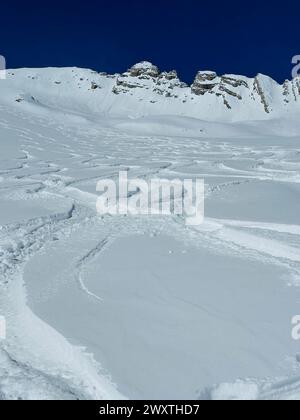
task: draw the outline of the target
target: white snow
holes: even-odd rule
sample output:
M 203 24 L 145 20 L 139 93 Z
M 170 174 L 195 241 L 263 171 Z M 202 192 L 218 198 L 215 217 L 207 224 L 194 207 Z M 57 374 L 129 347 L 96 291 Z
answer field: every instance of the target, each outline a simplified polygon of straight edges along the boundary
M 278 399 L 300 399 L 299 343 L 291 338 L 292 318 L 299 313 L 300 255 L 300 189 L 299 96 L 297 101 L 286 103 L 282 100 L 282 86 L 260 74 L 258 80 L 272 109 L 270 115 L 264 112 L 260 99 L 240 86 L 235 89 L 243 95 L 243 101 L 231 97 L 232 110 L 227 110 L 215 95 L 194 96 L 188 87 L 173 87 L 174 96 L 168 97 L 152 92 L 153 79 L 137 80 L 143 86 L 117 94 L 112 93 L 119 75 L 107 76 L 83 69 L 49 69 L 9 70 L 7 80 L 0 80 L 0 312 L 7 322 L 7 338 L 0 341 L 0 399 L 114 399 L 121 398 Z M 206 186 L 206 222 L 198 228 L 188 228 L 180 217 L 99 217 L 96 212 L 96 182 L 104 178 L 118 179 L 119 171 L 125 171 L 132 178 L 204 178 Z M 138 68 L 152 71 L 151 63 L 142 63 Z M 250 84 L 252 79 L 229 75 Z M 121 77 L 137 83 L 136 77 Z M 169 90 L 172 80 L 164 82 Z

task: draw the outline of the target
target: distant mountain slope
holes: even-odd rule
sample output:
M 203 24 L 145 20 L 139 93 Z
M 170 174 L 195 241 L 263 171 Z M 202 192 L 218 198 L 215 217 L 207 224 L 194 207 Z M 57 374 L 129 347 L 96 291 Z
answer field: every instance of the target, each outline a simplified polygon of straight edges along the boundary
M 9 101 L 17 101 L 21 106 L 23 102 L 79 112 L 98 114 L 108 113 L 114 115 L 121 115 L 133 118 L 152 115 L 178 115 L 196 118 L 209 121 L 221 121 L 226 122 L 264 120 L 283 118 L 288 118 L 299 120 L 300 110 L 300 78 L 285 82 L 282 86 L 269 77 L 259 74 L 255 78 L 233 75 L 218 76 L 215 72 L 207 71 L 199 71 L 192 85 L 188 86 L 179 79 L 176 71 L 162 72 L 155 66 L 147 61 L 135 65 L 125 73 L 112 75 L 79 68 L 60 68 L 26 69 L 12 70 L 7 72 L 7 80 L 0 82 L 0 100 Z

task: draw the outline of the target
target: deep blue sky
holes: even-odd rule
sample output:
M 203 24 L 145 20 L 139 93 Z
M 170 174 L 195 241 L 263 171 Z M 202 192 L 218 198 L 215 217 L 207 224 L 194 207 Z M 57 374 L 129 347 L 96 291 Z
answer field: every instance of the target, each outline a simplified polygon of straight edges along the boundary
M 259 1 L 244 2 L 204 0 L 150 0 L 110 0 L 36 1 L 30 0 L 17 2 L 12 0 L 0 2 L 0 55 L 6 56 L 8 68 L 24 67 L 71 66 L 86 67 L 101 71 L 116 72 L 124 71 L 134 63 L 146 59 L 155 63 L 163 70 L 177 69 L 181 78 L 188 83 L 192 80 L 197 70 L 215 70 L 219 73 L 235 73 L 253 76 L 259 72 L 267 74 L 279 81 L 291 77 L 291 57 L 300 54 L 300 2 L 283 2 L 279 7 L 271 2 Z

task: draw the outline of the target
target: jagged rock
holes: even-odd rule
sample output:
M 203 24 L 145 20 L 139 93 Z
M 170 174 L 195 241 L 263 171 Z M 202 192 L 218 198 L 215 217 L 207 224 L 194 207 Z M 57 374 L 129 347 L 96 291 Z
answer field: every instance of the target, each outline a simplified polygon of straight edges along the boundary
M 163 72 L 160 74 L 160 78 L 165 78 L 167 80 L 171 80 L 178 79 L 178 75 L 176 71 L 174 69 L 173 71 L 167 72 Z
M 223 97 L 224 104 L 227 108 L 228 109 L 232 109 L 232 108 L 229 103 L 226 99 L 227 98 Z
M 222 76 L 221 78 L 221 82 L 225 84 L 227 84 L 235 88 L 242 86 L 249 88 L 249 86 L 247 82 L 243 80 L 238 78 L 234 78 L 229 76 Z
M 118 76 L 116 80 L 116 84 L 113 89 L 114 93 L 128 93 L 133 89 L 140 89 L 151 90 L 157 95 L 169 97 L 176 97 L 172 92 L 175 88 L 185 88 L 188 86 L 179 80 L 176 70 L 161 73 L 158 67 L 148 62 L 143 62 L 135 65 L 126 72 Z
M 283 95 L 285 98 L 285 103 L 289 103 L 293 101 L 298 101 L 300 92 L 300 78 L 296 78 L 291 81 L 287 80 L 284 82 L 282 86 L 283 90 Z
M 229 110 L 233 109 L 237 101 L 242 102 L 244 98 L 248 102 L 250 98 L 254 101 L 258 101 L 263 104 L 263 108 L 266 113 L 270 113 L 272 108 L 269 102 L 268 84 L 273 82 L 272 80 L 259 75 L 254 79 L 247 78 L 242 76 L 228 75 L 218 76 L 216 72 L 210 71 L 199 71 L 188 93 L 188 87 L 185 83 L 181 82 L 175 70 L 168 72 L 160 72 L 158 67 L 149 62 L 143 62 L 135 65 L 130 69 L 116 78 L 116 82 L 113 88 L 113 93 L 118 94 L 129 94 L 133 96 L 132 90 L 145 91 L 151 91 L 156 95 L 163 96 L 169 98 L 180 98 L 184 104 L 194 99 L 192 95 L 201 96 L 207 95 L 214 96 L 219 104 Z M 287 81 L 283 86 L 283 101 L 287 104 L 291 99 L 298 100 L 300 91 L 300 78 L 291 82 Z M 181 89 L 187 89 L 187 90 L 180 93 Z M 155 96 L 150 102 L 153 100 L 156 104 Z
M 222 81 L 219 87 L 220 91 L 221 91 L 227 94 L 228 95 L 235 97 L 240 100 L 242 100 L 241 94 L 240 96 L 238 93 L 234 92 L 226 87 L 226 85 L 225 87 L 223 83 L 222 85 Z
M 120 92 L 119 91 L 116 87 L 113 87 L 112 92 L 113 93 L 117 95 L 119 95 Z
M 226 94 L 236 98 L 240 100 L 242 99 L 241 95 L 233 90 L 232 88 L 244 87 L 249 88 L 248 83 L 241 79 L 227 76 L 218 77 L 215 72 L 210 72 L 207 71 L 203 72 L 198 72 L 194 82 L 191 87 L 192 94 L 200 95 L 204 95 L 207 93 L 213 93 L 217 96 L 224 96 Z M 228 107 L 226 108 L 231 108 L 227 100 L 223 103 Z
M 209 92 L 217 85 L 218 81 L 218 77 L 216 73 L 214 72 L 209 72 L 207 71 L 203 72 L 199 71 L 197 74 L 193 84 L 192 83 L 191 89 L 192 93 L 196 94 L 197 95 L 203 95 L 208 92 Z
M 264 91 L 260 83 L 259 79 L 259 75 L 255 77 L 254 82 L 254 92 L 255 90 L 258 94 L 264 107 L 264 109 L 266 113 L 270 113 L 270 108 L 264 93 Z
M 136 64 L 128 70 L 128 73 L 133 77 L 147 76 L 154 77 L 158 77 L 160 73 L 160 71 L 157 66 L 156 66 L 149 62 L 145 61 L 144 62 L 138 63 Z
M 122 80 L 122 78 L 118 78 L 116 81 L 116 85 L 118 86 L 122 86 L 122 87 L 130 89 L 139 88 L 144 87 L 138 83 L 130 83 L 130 82 L 126 80 Z
M 283 95 L 285 96 L 285 100 L 284 98 L 285 103 L 289 103 L 289 99 L 288 98 L 290 94 L 290 89 L 289 91 L 290 83 L 288 80 L 284 80 L 286 81 L 283 84 Z
M 92 82 L 91 85 L 91 90 L 95 90 L 99 88 L 99 85 L 94 82 Z

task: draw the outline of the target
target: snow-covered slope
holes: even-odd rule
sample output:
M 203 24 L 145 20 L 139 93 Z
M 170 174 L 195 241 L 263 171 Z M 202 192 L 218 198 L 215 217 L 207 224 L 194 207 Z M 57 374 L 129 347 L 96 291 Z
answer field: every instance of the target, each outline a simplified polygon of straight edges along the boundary
M 188 86 L 179 79 L 176 71 L 162 72 L 155 66 L 147 62 L 143 62 L 135 65 L 125 73 L 112 75 L 76 68 L 60 68 L 24 69 L 8 71 L 8 79 L 5 84 L 0 84 L 0 95 L 9 101 L 18 101 L 22 107 L 28 103 L 32 103 L 44 106 L 96 114 L 107 114 L 129 116 L 133 118 L 151 115 L 181 115 L 209 121 L 221 121 L 225 122 L 236 121 L 271 120 L 281 118 L 295 120 L 299 119 L 300 109 L 300 77 L 280 85 L 269 77 L 258 74 L 255 78 L 233 75 L 218 76 L 215 72 L 207 71 L 199 71 L 192 85 Z
M 163 73 L 149 63 L 140 63 L 122 75 L 106 75 L 82 69 L 25 69 L 8 71 L 7 79 L 0 82 L 0 313 L 7 321 L 7 338 L 0 341 L 0 399 L 117 399 L 124 398 L 277 399 L 300 399 L 299 342 L 292 339 L 292 318 L 299 313 L 300 255 L 300 166 L 299 79 L 281 86 L 263 75 L 253 79 L 237 76 L 218 76 L 211 72 L 200 72 L 191 88 L 182 83 L 175 72 Z M 96 182 L 104 178 L 117 180 L 120 169 L 128 172 L 129 177 L 175 179 L 200 178 L 205 180 L 205 223 L 197 228 L 187 227 L 181 217 L 99 217 L 96 212 Z

